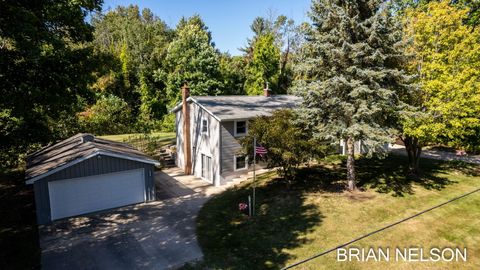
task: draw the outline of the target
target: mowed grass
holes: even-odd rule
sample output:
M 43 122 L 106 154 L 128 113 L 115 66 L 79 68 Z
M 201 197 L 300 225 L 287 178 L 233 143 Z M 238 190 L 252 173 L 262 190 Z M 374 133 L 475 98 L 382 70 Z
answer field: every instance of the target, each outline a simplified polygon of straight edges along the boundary
M 152 132 L 154 133 L 143 134 L 145 133 L 123 134 L 115 135 L 99 136 L 102 138 L 115 141 L 126 143 L 134 147 L 148 155 L 153 157 L 159 159 L 160 152 L 159 151 L 162 147 L 175 144 L 175 133 L 171 132 Z
M 260 177 L 257 182 L 257 216 L 250 219 L 238 211 L 238 203 L 246 201 L 254 183 L 250 182 L 220 194 L 207 202 L 200 212 L 197 221 L 198 238 L 205 256 L 198 268 L 229 269 L 277 269 L 334 247 L 428 208 L 480 187 L 480 168 L 473 165 L 422 159 L 423 176 L 420 180 L 405 177 L 405 157 L 391 156 L 384 160 L 372 159 L 362 159 L 357 162 L 358 177 L 363 191 L 349 193 L 343 190 L 344 162 L 336 160 L 326 161 L 314 169 L 305 169 L 298 181 L 287 188 L 286 184 L 273 173 Z M 480 191 L 471 195 L 355 243 L 349 247 L 366 248 L 399 248 L 420 247 L 427 251 L 432 247 L 466 247 L 468 251 L 467 263 L 397 262 L 336 262 L 336 251 L 294 268 L 295 269 L 480 269 Z
M 131 140 L 135 140 L 135 139 L 139 140 L 145 136 L 145 134 L 141 133 L 133 133 L 129 134 L 125 134 L 111 135 L 98 136 L 101 138 L 121 142 L 125 142 Z M 167 144 L 174 142 L 175 137 L 175 133 L 171 132 L 152 132 L 154 133 L 147 134 L 147 135 L 157 139 L 162 142 L 163 142 Z

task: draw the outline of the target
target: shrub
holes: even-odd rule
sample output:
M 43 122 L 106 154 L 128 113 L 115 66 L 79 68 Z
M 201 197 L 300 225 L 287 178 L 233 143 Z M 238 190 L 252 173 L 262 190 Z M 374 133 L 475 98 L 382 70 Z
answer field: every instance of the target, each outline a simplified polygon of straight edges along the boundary
M 132 124 L 131 110 L 127 103 L 122 99 L 113 95 L 106 96 L 101 96 L 95 104 L 79 115 L 80 121 L 86 131 L 98 135 L 127 133 L 133 131 Z

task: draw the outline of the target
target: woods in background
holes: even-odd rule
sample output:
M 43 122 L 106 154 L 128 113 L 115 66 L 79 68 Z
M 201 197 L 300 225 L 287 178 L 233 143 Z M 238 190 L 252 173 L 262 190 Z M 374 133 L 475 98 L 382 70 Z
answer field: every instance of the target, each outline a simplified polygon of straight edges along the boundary
M 270 87 L 277 93 L 285 93 L 293 78 L 291 65 L 294 43 L 293 33 L 296 29 L 293 21 L 279 15 L 275 20 L 258 17 L 253 23 L 251 28 L 255 35 L 248 43 L 244 56 L 232 56 L 215 48 L 209 29 L 198 15 L 181 19 L 175 28 L 171 29 L 148 9 L 139 10 L 138 6 L 117 7 L 105 14 L 94 14 L 92 21 L 94 32 L 93 48 L 110 61 L 104 63 L 104 71 L 96 73 L 98 79 L 92 88 L 99 102 L 101 96 L 116 96 L 127 103 L 132 115 L 128 118 L 119 119 L 121 124 L 129 126 L 131 132 L 158 130 L 173 130 L 173 117 L 167 113 L 180 99 L 179 90 L 184 82 L 188 82 L 192 95 L 224 95 L 247 94 L 256 95 L 263 92 L 266 82 L 270 82 Z M 96 133 L 113 133 L 120 129 L 106 126 L 104 132 L 96 129 Z M 91 130 L 89 118 L 84 118 L 85 129 Z
M 85 0 L 72 2 L 65 0 L 51 2 L 44 1 L 30 2 L 2 1 L 0 5 L 1 14 L 0 25 L 0 79 L 1 102 L 0 146 L 2 167 L 13 167 L 28 153 L 42 145 L 79 132 L 91 132 L 97 135 L 142 132 L 157 130 L 171 131 L 174 127 L 173 118 L 168 112 L 179 100 L 179 89 L 184 82 L 188 82 L 193 95 L 216 95 L 255 94 L 263 89 L 266 81 L 272 82 L 274 92 L 285 93 L 293 77 L 280 70 L 291 69 L 291 43 L 284 47 L 283 41 L 290 34 L 285 27 L 293 28 L 293 22 L 282 15 L 276 27 L 255 34 L 255 39 L 266 40 L 251 43 L 244 56 L 232 56 L 215 48 L 209 29 L 199 16 L 181 19 L 175 28 L 171 28 L 148 9 L 139 10 L 138 6 L 119 7 L 101 14 L 102 0 Z M 269 23 L 268 19 L 260 19 Z
M 411 170 L 416 171 L 422 147 L 434 143 L 446 144 L 470 150 L 478 149 L 480 144 L 479 95 L 480 34 L 479 29 L 480 1 L 448 0 L 396 0 L 386 1 L 314 0 L 309 14 L 312 22 L 299 24 L 283 15 L 258 17 L 251 24 L 252 36 L 241 50 L 243 55 L 233 56 L 216 48 L 208 27 L 198 15 L 182 19 L 172 28 L 148 9 L 141 10 L 136 6 L 120 7 L 101 13 L 102 0 L 56 1 L 0 1 L 0 167 L 14 167 L 29 153 L 43 145 L 79 132 L 92 132 L 96 135 L 174 130 L 174 118 L 168 112 L 179 100 L 179 88 L 188 81 L 192 95 L 259 95 L 267 82 L 274 94 L 295 93 L 306 97 L 306 105 L 316 113 L 302 119 L 312 135 L 326 139 L 363 139 L 375 148 L 393 134 L 404 139 L 412 155 Z M 402 80 L 403 75 L 412 77 L 413 81 Z

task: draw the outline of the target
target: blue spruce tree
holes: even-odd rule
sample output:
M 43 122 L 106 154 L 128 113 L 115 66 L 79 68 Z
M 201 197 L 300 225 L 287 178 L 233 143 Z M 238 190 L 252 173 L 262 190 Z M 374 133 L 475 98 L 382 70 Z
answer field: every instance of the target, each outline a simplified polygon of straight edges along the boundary
M 305 100 L 299 111 L 303 119 L 316 136 L 337 143 L 341 140 L 346 141 L 347 153 L 347 185 L 349 190 L 356 189 L 354 158 L 354 146 L 356 141 L 361 140 L 367 151 L 367 155 L 381 152 L 386 142 L 391 142 L 394 137 L 397 117 L 403 106 L 400 97 L 408 91 L 410 78 L 402 69 L 406 58 L 403 53 L 403 42 L 401 27 L 392 14 L 386 1 L 376 0 L 313 0 L 310 15 L 313 24 L 306 30 L 305 43 L 300 52 L 296 69 L 297 79 L 293 90 Z

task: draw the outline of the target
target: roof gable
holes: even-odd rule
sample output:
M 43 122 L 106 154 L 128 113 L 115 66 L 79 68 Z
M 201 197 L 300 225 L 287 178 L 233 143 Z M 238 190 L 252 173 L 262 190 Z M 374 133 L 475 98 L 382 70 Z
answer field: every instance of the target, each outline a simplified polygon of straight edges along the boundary
M 30 184 L 37 180 L 45 177 L 60 170 L 97 155 L 104 155 L 133 160 L 140 162 L 159 165 L 159 162 L 154 160 L 132 147 L 126 144 L 103 139 L 97 138 L 90 134 L 78 134 L 56 144 L 44 148 L 34 153 L 27 157 L 27 168 L 25 174 L 25 178 L 28 184 Z

